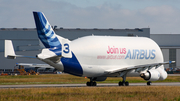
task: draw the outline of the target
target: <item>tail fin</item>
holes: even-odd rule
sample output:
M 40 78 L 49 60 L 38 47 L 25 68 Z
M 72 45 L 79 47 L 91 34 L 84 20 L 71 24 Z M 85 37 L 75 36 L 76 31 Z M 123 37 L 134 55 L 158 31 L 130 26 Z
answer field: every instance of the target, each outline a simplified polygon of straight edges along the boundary
M 59 48 L 59 50 L 62 46 L 59 39 L 57 37 L 57 35 L 56 35 L 48 21 L 42 12 L 33 12 L 34 17 L 36 25 L 38 36 L 39 38 L 46 48 Z
M 4 56 L 8 59 L 16 59 L 16 57 L 25 58 L 34 58 L 34 59 L 37 57 L 30 56 L 16 55 L 14 49 L 13 45 L 11 40 L 5 40 L 5 46 L 4 50 L 5 48 L 4 52 Z
M 5 52 L 4 56 L 9 59 L 15 59 L 16 57 L 14 50 L 14 48 L 12 44 L 12 41 L 10 40 L 5 40 L 5 51 L 3 52 Z
M 57 35 L 56 35 L 48 21 L 42 12 L 33 12 L 34 17 L 36 25 L 38 36 L 41 41 L 46 48 L 47 48 L 49 49 L 44 49 L 41 54 L 43 54 L 38 56 L 42 56 L 40 57 L 44 59 L 44 58 L 48 58 L 56 56 L 61 56 L 69 58 L 73 57 L 72 56 L 69 43 L 71 42 L 69 40 L 64 38 Z M 45 53 L 46 55 L 46 56 L 44 55 Z M 52 52 L 49 52 L 50 51 Z

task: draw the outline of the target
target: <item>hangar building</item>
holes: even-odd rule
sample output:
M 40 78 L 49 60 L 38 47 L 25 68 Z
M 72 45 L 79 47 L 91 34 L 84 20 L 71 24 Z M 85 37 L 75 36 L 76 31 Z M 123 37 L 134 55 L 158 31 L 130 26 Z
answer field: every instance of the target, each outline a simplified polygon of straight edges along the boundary
M 174 64 L 165 66 L 166 68 L 171 67 L 179 67 L 180 65 L 180 39 L 179 41 L 180 35 L 178 34 L 150 34 L 150 28 L 144 28 L 138 29 L 140 28 L 130 29 L 111 29 L 113 28 L 107 29 L 96 29 L 98 28 L 90 29 L 79 29 L 81 28 L 71 29 L 57 28 L 53 30 L 55 30 L 56 34 L 69 39 L 69 40 L 73 40 L 80 37 L 91 35 L 98 35 L 113 36 L 117 36 L 142 37 L 149 37 L 158 43 L 158 44 L 161 48 L 164 56 L 164 60 L 166 61 L 170 60 L 174 60 L 177 62 Z M 16 53 L 17 54 L 29 56 L 34 56 L 42 51 L 39 42 L 36 30 L 35 28 L 1 28 L 0 31 L 0 69 L 3 70 L 7 71 L 11 71 L 13 70 L 16 63 L 43 63 L 43 62 L 37 59 L 32 59 L 18 58 L 14 60 L 4 58 L 4 40 L 7 39 L 12 40 Z

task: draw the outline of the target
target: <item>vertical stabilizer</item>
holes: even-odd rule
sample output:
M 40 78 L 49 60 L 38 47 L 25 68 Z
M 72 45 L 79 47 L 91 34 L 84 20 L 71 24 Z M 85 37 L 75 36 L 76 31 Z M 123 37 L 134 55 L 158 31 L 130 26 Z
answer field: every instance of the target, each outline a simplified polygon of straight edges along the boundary
M 69 58 L 73 57 L 72 56 L 70 48 L 70 42 L 69 40 L 55 34 L 55 33 L 48 21 L 44 14 L 41 12 L 33 12 L 34 17 L 36 25 L 38 36 L 42 43 L 45 47 L 46 49 L 43 50 L 41 55 L 39 55 L 39 59 L 40 57 L 43 58 L 48 58 L 57 56 L 61 56 Z
M 33 12 L 36 25 L 38 36 L 41 41 L 46 48 L 57 48 L 61 50 L 61 48 L 62 46 L 60 41 L 62 41 L 58 39 L 57 36 L 49 23 L 45 16 L 42 12 Z
M 4 54 L 6 58 L 13 59 L 17 58 L 16 57 L 14 50 L 13 45 L 11 40 L 5 40 L 5 52 L 4 50 L 5 54 Z

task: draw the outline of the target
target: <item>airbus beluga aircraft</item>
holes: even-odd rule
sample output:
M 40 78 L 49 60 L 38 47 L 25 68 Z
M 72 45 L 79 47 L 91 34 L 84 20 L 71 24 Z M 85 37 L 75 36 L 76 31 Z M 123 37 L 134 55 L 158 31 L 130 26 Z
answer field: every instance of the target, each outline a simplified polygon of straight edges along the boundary
M 133 37 L 111 36 L 88 36 L 76 39 L 77 40 L 70 41 L 67 39 L 60 36 L 56 35 L 48 21 L 42 12 L 33 12 L 34 17 L 37 29 L 38 37 L 41 41 L 45 47 L 42 52 L 33 57 L 18 55 L 15 54 L 13 46 L 11 40 L 5 40 L 5 57 L 13 59 L 19 57 L 36 58 L 46 63 L 60 71 L 71 74 L 77 76 L 90 78 L 90 82 L 86 82 L 87 86 L 96 86 L 96 81 L 104 81 L 108 77 L 122 77 L 123 81 L 118 82 L 119 86 L 127 86 L 130 84 L 126 81 L 126 77 L 137 76 L 142 78 L 147 81 L 147 85 L 151 85 L 151 81 L 163 80 L 167 78 L 167 73 L 164 69 L 163 65 L 168 64 L 176 62 L 173 61 L 164 62 L 163 57 L 161 50 L 157 44 L 152 40 L 148 38 L 142 37 Z

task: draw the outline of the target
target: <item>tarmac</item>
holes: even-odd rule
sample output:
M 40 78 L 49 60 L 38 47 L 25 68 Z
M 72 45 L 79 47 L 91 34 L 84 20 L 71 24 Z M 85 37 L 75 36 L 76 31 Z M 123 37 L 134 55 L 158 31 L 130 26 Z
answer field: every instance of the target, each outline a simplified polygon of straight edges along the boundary
M 7 88 L 39 88 L 54 87 L 90 87 L 85 85 L 87 84 L 32 84 L 30 85 L 0 85 L 0 89 Z M 169 82 L 165 83 L 167 82 L 163 83 L 165 82 L 161 83 L 154 83 L 152 82 L 150 86 L 180 86 L 180 82 Z M 118 87 L 118 84 L 116 83 L 97 83 L 97 86 L 94 87 L 114 87 L 112 86 L 117 87 Z M 147 86 L 147 84 L 145 83 L 129 83 L 129 86 Z M 168 74 L 168 76 L 180 76 L 180 74 Z M 93 87 L 95 86 L 91 86 Z
M 31 85 L 0 85 L 0 89 L 7 88 L 39 88 L 54 87 L 89 87 L 85 85 L 87 84 L 33 84 Z M 151 83 L 153 84 L 149 86 L 180 86 L 180 82 L 171 82 L 169 83 Z M 114 83 L 100 83 L 95 87 L 114 87 L 112 86 L 118 87 L 118 84 Z M 147 86 L 147 84 L 145 83 L 129 83 L 129 86 Z M 92 87 L 94 87 L 93 85 Z

